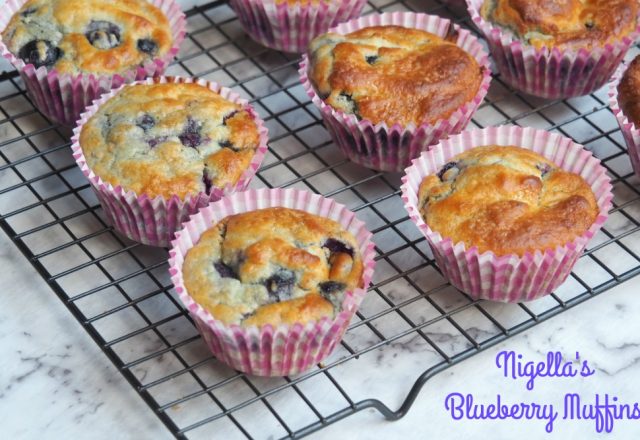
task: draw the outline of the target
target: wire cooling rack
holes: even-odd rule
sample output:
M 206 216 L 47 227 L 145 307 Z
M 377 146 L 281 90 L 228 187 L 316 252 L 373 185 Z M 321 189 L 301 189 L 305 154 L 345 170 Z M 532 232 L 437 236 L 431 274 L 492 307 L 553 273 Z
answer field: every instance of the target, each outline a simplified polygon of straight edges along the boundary
M 372 407 L 391 420 L 405 415 L 429 377 L 610 288 L 640 273 L 640 194 L 616 121 L 607 106 L 606 89 L 582 98 L 557 101 L 538 100 L 513 91 L 496 75 L 490 93 L 471 124 L 480 127 L 509 123 L 558 131 L 585 145 L 603 161 L 613 179 L 615 199 L 610 218 L 568 280 L 556 293 L 534 303 L 511 305 L 474 301 L 443 281 L 424 239 L 405 213 L 399 195 L 400 175 L 374 172 L 352 164 L 343 158 L 322 126 L 318 113 L 298 83 L 297 58 L 266 49 L 248 39 L 226 1 L 215 1 L 188 11 L 188 36 L 170 73 L 203 77 L 230 86 L 253 103 L 270 129 L 270 152 L 252 186 L 298 187 L 321 193 L 349 206 L 373 230 L 378 263 L 370 291 L 339 348 L 322 364 L 301 376 L 278 378 L 256 378 L 237 373 L 213 359 L 174 294 L 167 272 L 166 250 L 147 247 L 122 238 L 105 223 L 102 209 L 70 155 L 68 129 L 53 125 L 32 106 L 15 71 L 0 74 L 0 223 L 2 228 L 156 415 L 177 438 L 274 438 L 303 436 L 363 409 Z M 472 27 L 464 11 L 455 11 L 436 0 L 371 0 L 364 12 L 398 10 L 434 13 L 452 18 L 464 26 Z

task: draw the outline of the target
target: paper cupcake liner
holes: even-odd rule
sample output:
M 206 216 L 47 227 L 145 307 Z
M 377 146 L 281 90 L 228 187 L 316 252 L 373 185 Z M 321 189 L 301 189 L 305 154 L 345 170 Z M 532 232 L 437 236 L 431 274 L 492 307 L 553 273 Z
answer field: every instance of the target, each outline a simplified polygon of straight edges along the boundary
M 367 0 L 344 0 L 314 3 L 310 1 L 304 4 L 289 5 L 286 0 L 280 4 L 276 4 L 276 0 L 231 0 L 231 5 L 245 31 L 257 42 L 270 48 L 287 52 L 303 52 L 314 37 L 325 32 L 331 27 L 339 23 L 360 15 Z
M 26 89 L 34 102 L 34 106 L 51 120 L 67 126 L 73 126 L 88 105 L 101 95 L 124 84 L 150 77 L 161 75 L 179 50 L 179 46 L 185 35 L 186 18 L 175 0 L 148 0 L 166 15 L 170 23 L 174 46 L 162 57 L 147 61 L 143 66 L 139 66 L 119 74 L 112 75 L 76 74 L 58 73 L 55 69 L 49 70 L 43 66 L 36 69 L 33 64 L 25 64 L 23 60 L 12 54 L 0 38 L 0 53 L 16 68 L 23 80 Z M 27 0 L 8 0 L 0 10 L 0 29 L 4 30 L 13 16 Z
M 359 120 L 355 115 L 342 112 L 325 103 L 315 91 L 308 77 L 309 59 L 307 53 L 303 56 L 299 71 L 301 83 L 314 104 L 319 108 L 326 127 L 335 143 L 346 157 L 357 164 L 376 170 L 395 172 L 400 172 L 410 165 L 411 160 L 440 140 L 451 134 L 459 133 L 465 128 L 487 94 L 491 80 L 491 72 L 487 54 L 478 40 L 468 31 L 441 17 L 426 14 L 403 12 L 372 14 L 339 25 L 329 31 L 341 34 L 346 34 L 366 27 L 382 25 L 395 25 L 424 30 L 443 37 L 451 33 L 452 26 L 458 36 L 456 44 L 474 57 L 483 70 L 483 78 L 476 96 L 453 113 L 449 118 L 439 120 L 433 124 L 411 125 L 405 127 L 398 124 L 388 127 L 386 123 L 373 124 L 370 120 Z
M 456 287 L 474 298 L 506 302 L 517 302 L 534 300 L 550 293 L 564 282 L 589 241 L 605 223 L 612 200 L 611 185 L 605 169 L 591 153 L 569 139 L 549 132 L 527 128 L 503 126 L 468 131 L 443 141 L 431 150 L 423 153 L 406 171 L 401 189 L 403 201 L 411 219 L 425 236 L 433 252 L 437 264 L 445 277 Z M 491 251 L 480 253 L 477 247 L 466 248 L 464 242 L 454 243 L 451 238 L 443 237 L 424 222 L 418 206 L 419 185 L 426 176 L 436 173 L 454 156 L 475 147 L 488 145 L 519 146 L 532 150 L 550 160 L 563 169 L 581 175 L 591 187 L 596 197 L 599 213 L 594 223 L 585 233 L 563 246 L 533 253 L 527 252 L 521 257 L 515 254 L 497 256 Z
M 543 48 L 538 49 L 519 40 L 510 32 L 485 20 L 479 12 L 484 0 L 466 0 L 469 13 L 473 21 L 487 40 L 495 65 L 503 80 L 516 89 L 534 96 L 551 99 L 568 98 L 590 94 L 607 83 L 629 48 L 640 35 L 640 22 L 633 33 L 603 47 L 577 50 L 573 49 Z
M 618 87 L 626 70 L 629 66 L 623 63 L 615 73 L 610 84 L 609 89 L 610 107 L 617 120 L 626 143 L 629 157 L 635 174 L 640 178 L 640 131 L 636 125 L 627 118 L 620 107 L 618 99 Z
M 73 133 L 71 149 L 76 162 L 94 190 L 102 206 L 108 221 L 115 229 L 130 239 L 149 245 L 168 247 L 175 233 L 189 216 L 212 201 L 218 200 L 224 195 L 245 189 L 257 171 L 267 151 L 268 130 L 251 106 L 236 93 L 216 83 L 201 79 L 172 77 L 155 77 L 120 87 L 100 97 L 82 115 Z M 176 194 L 167 200 L 159 196 L 151 198 L 144 194 L 137 194 L 133 191 L 105 182 L 88 167 L 79 140 L 83 125 L 97 112 L 99 107 L 125 87 L 140 84 L 153 84 L 155 83 L 195 83 L 206 87 L 220 94 L 223 98 L 244 106 L 254 118 L 259 131 L 259 144 L 249 166 L 234 185 L 229 184 L 223 188 L 212 188 L 210 195 L 203 192 L 181 199 Z
M 170 273 L 178 296 L 193 318 L 204 340 L 217 358 L 234 369 L 250 374 L 265 376 L 280 376 L 297 374 L 310 368 L 328 356 L 340 341 L 351 319 L 357 310 L 365 295 L 373 273 L 375 252 L 370 233 L 363 222 L 344 206 L 332 200 L 310 192 L 292 189 L 268 189 L 264 188 L 233 194 L 211 204 L 194 215 L 176 235 L 169 257 Z M 236 324 L 228 325 L 217 320 L 190 297 L 184 286 L 182 268 L 185 256 L 205 231 L 227 216 L 270 207 L 285 207 L 301 210 L 336 221 L 356 238 L 363 260 L 363 273 L 360 286 L 353 291 L 346 293 L 341 310 L 333 319 L 326 318 L 306 324 L 298 323 L 291 325 L 242 327 Z

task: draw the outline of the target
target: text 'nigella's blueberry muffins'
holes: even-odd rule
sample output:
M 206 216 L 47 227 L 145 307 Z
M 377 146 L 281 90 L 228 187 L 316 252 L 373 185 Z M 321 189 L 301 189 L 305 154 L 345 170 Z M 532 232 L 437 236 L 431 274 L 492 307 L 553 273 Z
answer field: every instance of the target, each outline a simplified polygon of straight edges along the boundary
M 257 169 L 266 149 L 266 130 L 253 110 L 232 92 L 213 83 L 177 78 L 160 78 L 130 85 L 102 98 L 88 113 L 76 131 L 77 147 L 74 143 L 76 158 L 87 176 L 97 189 L 111 223 L 128 237 L 147 244 L 168 245 L 173 233 L 182 221 L 199 206 L 221 197 L 224 193 L 244 188 Z M 126 204 L 121 194 L 127 194 L 127 203 L 140 204 L 141 199 L 152 201 L 148 207 L 144 203 L 137 210 Z M 170 209 L 178 209 L 170 215 Z
M 231 0 L 230 4 L 235 11 L 242 26 L 252 39 L 265 46 L 270 48 L 287 52 L 303 52 L 314 37 L 326 31 L 331 27 L 355 17 L 359 16 L 367 0 Z
M 177 234 L 170 252 L 169 269 L 177 293 L 215 357 L 233 368 L 250 374 L 273 376 L 297 374 L 312 367 L 325 359 L 340 341 L 364 297 L 373 272 L 375 254 L 370 232 L 346 207 L 319 195 L 292 189 L 252 189 L 227 196 L 205 207 L 192 217 Z
M 435 174 L 426 177 L 420 185 L 418 197 L 423 217 L 430 228 L 455 242 L 463 242 L 468 249 L 477 245 L 479 252 L 492 251 L 495 255 L 516 254 L 520 256 L 527 252 L 542 251 L 564 245 L 587 231 L 597 217 L 598 207 L 593 192 L 587 183 L 577 174 L 565 171 L 535 152 L 515 146 L 485 146 L 475 148 L 456 156 Z
M 42 83 L 31 91 L 40 109 L 51 117 L 64 123 L 73 124 L 82 110 L 78 101 L 85 105 L 101 93 L 118 86 L 125 82 L 160 74 L 176 52 L 184 33 L 184 16 L 174 2 L 167 0 L 52 0 L 29 0 L 25 2 L 11 2 L 19 6 L 16 10 L 4 11 L 0 18 L 3 53 L 21 73 L 33 82 L 49 82 L 47 90 Z
M 499 71 L 513 87 L 533 95 L 548 98 L 564 98 L 588 94 L 599 88 L 607 82 L 631 45 L 638 36 L 640 29 L 638 19 L 639 7 L 636 0 L 546 0 L 540 1 L 518 0 L 467 0 L 470 15 L 487 39 Z
M 636 56 L 629 64 L 621 64 L 612 81 L 609 88 L 610 106 L 617 120 L 626 143 L 631 164 L 636 175 L 640 177 L 640 56 Z
M 320 107 L 324 121 L 335 142 L 352 161 L 374 169 L 389 171 L 402 171 L 414 157 L 444 136 L 461 131 L 466 125 L 484 97 L 490 82 L 490 71 L 486 55 L 478 41 L 466 31 L 439 17 L 413 13 L 390 13 L 368 16 L 340 25 L 328 33 L 315 38 L 309 45 L 308 58 L 304 58 L 300 71 L 302 81 L 313 102 Z
M 185 287 L 194 300 L 210 311 L 213 317 L 227 324 L 256 325 L 304 324 L 326 317 L 332 319 L 340 309 L 345 292 L 357 288 L 363 273 L 362 261 L 355 238 L 336 222 L 301 211 L 284 208 L 271 208 L 234 215 L 224 219 L 201 236 L 199 242 L 187 253 L 183 268 Z
M 562 136 L 528 128 L 503 126 L 465 132 L 445 140 L 416 159 L 403 178 L 402 196 L 411 218 L 426 236 L 438 265 L 447 279 L 455 286 L 475 298 L 512 302 L 533 300 L 550 293 L 564 282 L 588 242 L 605 222 L 612 199 L 610 180 L 599 160 L 581 146 Z

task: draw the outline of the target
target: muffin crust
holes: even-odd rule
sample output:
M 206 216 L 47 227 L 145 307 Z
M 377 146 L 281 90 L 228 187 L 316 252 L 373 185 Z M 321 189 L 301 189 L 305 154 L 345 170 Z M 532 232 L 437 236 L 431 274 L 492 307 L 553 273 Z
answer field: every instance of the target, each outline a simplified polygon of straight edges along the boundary
M 253 117 L 246 108 L 222 98 L 219 94 L 202 85 L 190 83 L 140 84 L 126 87 L 102 105 L 82 128 L 79 141 L 89 167 L 103 180 L 115 186 L 119 185 L 140 195 L 145 194 L 152 198 L 158 196 L 168 199 L 174 194 L 183 200 L 188 194 L 209 193 L 213 187 L 221 188 L 228 184 L 234 184 L 249 165 L 259 143 L 258 129 Z
M 2 33 L 2 40 L 13 54 L 36 67 L 44 66 L 65 73 L 81 73 L 112 74 L 122 72 L 140 65 L 145 61 L 164 56 L 172 46 L 171 28 L 167 18 L 160 10 L 145 0 L 28 0 L 12 18 Z
M 309 45 L 310 59 L 309 78 L 318 95 L 329 105 L 346 113 L 354 114 L 360 119 L 369 120 L 375 124 L 383 122 L 390 126 L 396 123 L 403 125 L 433 123 L 440 119 L 448 118 L 453 112 L 474 98 L 482 82 L 482 70 L 474 58 L 453 43 L 425 31 L 397 26 L 376 26 L 362 29 L 346 35 L 328 33 L 315 38 Z
M 515 33 L 517 37 L 537 47 L 575 46 L 588 48 L 602 46 L 632 33 L 636 27 L 638 12 L 637 0 L 484 0 L 480 14 L 487 20 L 509 29 Z
M 589 185 L 578 175 L 564 171 L 548 160 L 534 152 L 520 147 L 487 146 L 474 148 L 451 159 L 437 174 L 426 177 L 419 187 L 419 204 L 423 218 L 430 228 L 456 243 L 464 242 L 467 249 L 477 245 L 479 252 L 492 251 L 495 255 L 517 254 L 521 256 L 526 252 L 544 251 L 569 242 L 586 232 L 596 219 L 599 211 L 595 197 Z
M 618 86 L 618 99 L 619 105 L 623 113 L 636 127 L 640 127 L 640 58 L 638 55 L 630 64 L 626 70 Z
M 294 209 L 275 207 L 239 214 L 227 217 L 203 233 L 196 245 L 188 251 L 183 265 L 184 285 L 189 295 L 217 319 L 227 324 L 239 324 L 245 326 L 270 324 L 276 326 L 282 324 L 305 323 L 326 317 L 333 318 L 340 309 L 345 293 L 359 286 L 363 270 L 361 257 L 355 238 L 335 221 Z

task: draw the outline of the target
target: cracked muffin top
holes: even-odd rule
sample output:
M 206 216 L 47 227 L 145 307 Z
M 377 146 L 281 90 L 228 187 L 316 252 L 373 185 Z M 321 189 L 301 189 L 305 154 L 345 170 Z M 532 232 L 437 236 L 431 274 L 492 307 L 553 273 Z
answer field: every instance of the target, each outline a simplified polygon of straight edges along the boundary
M 511 30 L 520 39 L 536 47 L 576 46 L 583 47 L 603 46 L 632 33 L 637 26 L 638 6 L 637 0 L 486 0 L 482 5 L 481 14 L 486 20 Z
M 428 176 L 421 183 L 418 196 L 421 215 L 428 226 L 445 238 L 451 238 L 454 243 L 464 242 L 467 249 L 477 245 L 479 252 L 492 251 L 496 255 L 517 254 L 521 256 L 526 252 L 542 251 L 566 244 L 586 232 L 596 220 L 599 210 L 595 197 L 588 183 L 579 175 L 565 171 L 535 152 L 519 147 L 486 146 L 474 148 L 456 156 L 443 166 L 437 174 Z
M 360 119 L 369 120 L 375 124 L 383 122 L 390 126 L 396 123 L 401 125 L 433 123 L 440 119 L 446 119 L 455 111 L 476 96 L 482 81 L 482 69 L 473 57 L 455 44 L 426 31 L 398 26 L 376 26 L 361 29 L 345 35 L 328 33 L 315 38 L 309 45 L 310 60 L 309 78 L 318 95 L 329 105 L 346 113 L 354 114 Z
M 622 78 L 618 86 L 618 94 L 617 98 L 621 109 L 623 113 L 636 127 L 640 127 L 640 56 L 636 56 L 624 73 Z
M 222 188 L 228 184 L 236 183 L 250 163 L 259 144 L 259 131 L 253 116 L 247 108 L 227 100 L 205 86 L 190 83 L 167 83 L 163 84 L 139 84 L 127 86 L 103 104 L 81 129 L 79 141 L 89 168 L 104 181 L 152 198 L 158 196 L 168 199 L 174 194 L 183 200 L 188 194 L 209 193 L 213 187 Z
M 196 245 L 187 252 L 183 266 L 184 285 L 189 295 L 215 318 L 225 323 L 252 326 L 306 323 L 327 317 L 331 319 L 340 311 L 345 293 L 360 286 L 364 265 L 354 236 L 335 221 L 299 210 L 277 207 L 228 216 L 203 233 Z
M 80 73 L 111 74 L 125 71 L 142 64 L 146 61 L 161 57 L 171 49 L 173 40 L 169 21 L 161 10 L 144 0 L 28 0 L 12 18 L 2 33 L 2 40 L 11 52 L 26 63 L 39 67 L 55 68 L 59 72 L 75 74 Z

